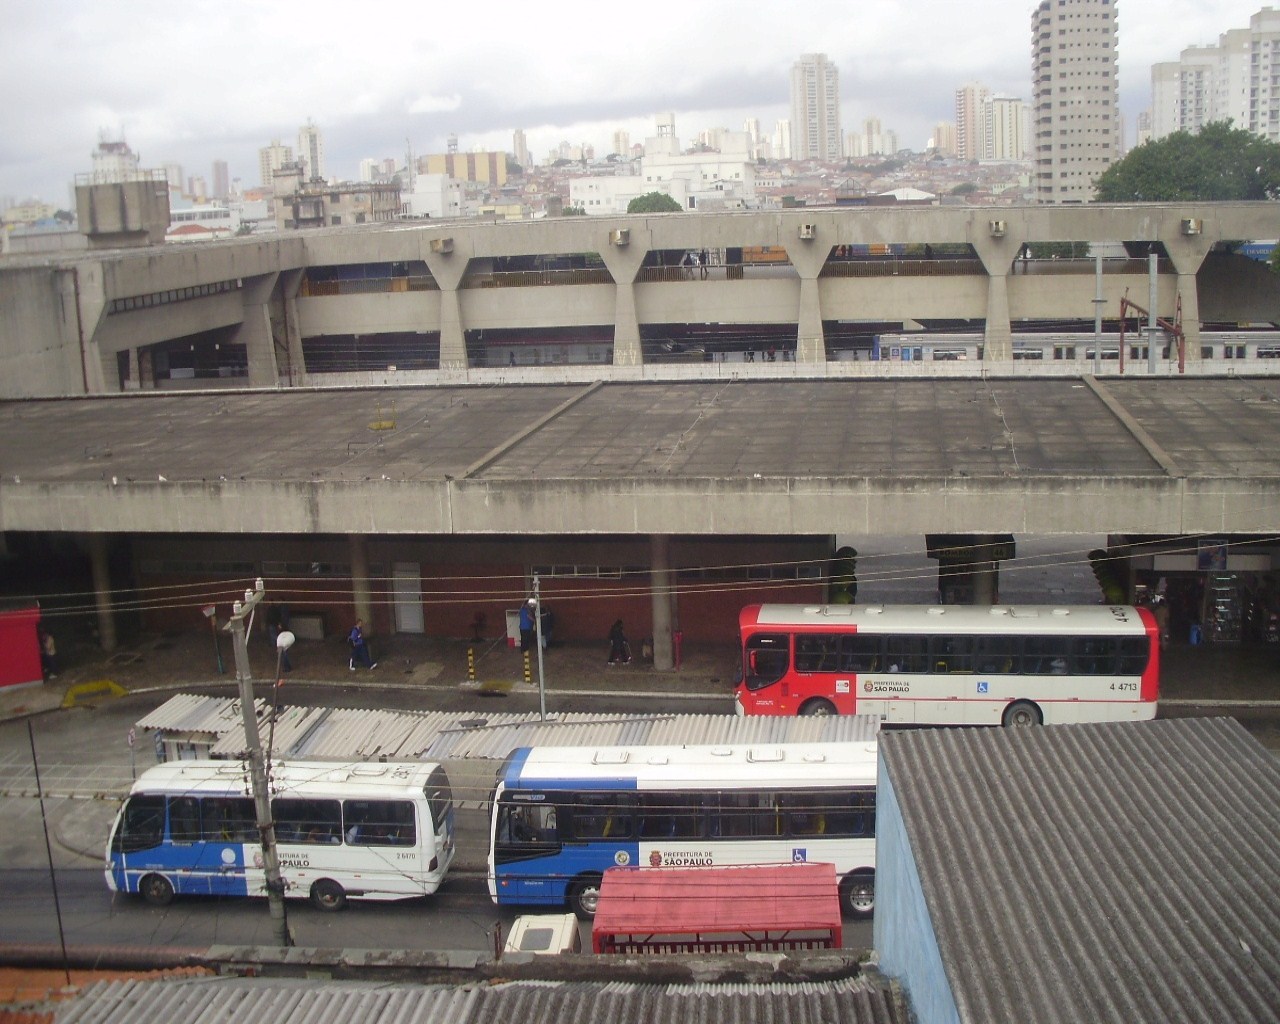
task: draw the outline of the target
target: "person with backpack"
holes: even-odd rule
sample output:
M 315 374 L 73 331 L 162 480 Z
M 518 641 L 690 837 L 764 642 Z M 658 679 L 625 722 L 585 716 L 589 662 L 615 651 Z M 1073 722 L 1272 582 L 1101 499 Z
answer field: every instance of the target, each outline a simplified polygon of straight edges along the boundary
M 363 633 L 363 623 L 361 619 L 357 619 L 348 637 L 351 653 L 349 663 L 349 669 L 354 672 L 358 663 L 371 670 L 377 668 L 377 662 L 372 659 L 369 647 Z

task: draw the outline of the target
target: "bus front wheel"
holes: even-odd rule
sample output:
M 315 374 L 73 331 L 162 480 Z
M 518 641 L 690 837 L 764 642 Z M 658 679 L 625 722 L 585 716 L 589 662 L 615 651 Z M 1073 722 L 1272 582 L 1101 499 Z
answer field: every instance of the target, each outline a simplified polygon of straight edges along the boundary
M 1019 700 L 1010 704 L 1003 713 L 1001 722 L 1004 727 L 1025 727 L 1041 725 L 1043 721 L 1043 716 L 1039 707 L 1033 701 Z
M 172 883 L 162 875 L 151 874 L 146 876 L 140 881 L 138 890 L 147 904 L 154 906 L 161 907 L 169 905 L 174 897 L 174 889 Z
M 598 908 L 600 894 L 601 878 L 597 875 L 587 875 L 576 880 L 568 887 L 567 898 L 571 909 L 578 918 L 585 921 L 592 920 Z
M 871 917 L 874 911 L 875 897 L 875 887 L 874 872 L 853 872 L 843 878 L 840 884 L 840 898 L 842 913 L 856 919 L 863 919 Z
M 312 885 L 310 895 L 311 900 L 315 907 L 324 911 L 338 911 L 345 907 L 347 900 L 346 892 L 339 883 L 330 879 L 319 879 Z
M 803 716 L 833 716 L 837 714 L 836 708 L 830 701 L 823 698 L 814 698 L 804 703 L 800 708 L 798 713 Z

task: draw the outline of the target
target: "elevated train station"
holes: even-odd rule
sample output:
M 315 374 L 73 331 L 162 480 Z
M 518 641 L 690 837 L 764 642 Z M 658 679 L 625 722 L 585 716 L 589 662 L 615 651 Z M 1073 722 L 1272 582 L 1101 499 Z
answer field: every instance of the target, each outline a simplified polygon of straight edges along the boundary
M 480 224 L 465 222 L 300 232 L 176 250 L 152 247 L 0 263 L 0 299 L 12 313 L 0 327 L 9 372 L 0 386 L 0 520 L 13 566 L 48 552 L 75 552 L 89 571 L 103 646 L 115 644 L 118 590 L 138 595 L 137 620 L 159 629 L 199 625 L 201 606 L 229 600 L 256 576 L 320 633 L 344 630 L 358 614 L 378 632 L 495 633 L 537 580 L 564 637 L 601 638 L 619 614 L 653 642 L 655 665 L 671 667 L 678 637 L 731 640 L 738 607 L 753 600 L 826 601 L 837 535 L 915 535 L 968 572 L 971 600 L 998 599 L 996 566 L 1012 538 L 1041 534 L 1168 538 L 1183 552 L 1211 539 L 1223 572 L 1244 557 L 1251 573 L 1270 577 L 1280 519 L 1280 388 L 1259 343 L 1229 361 L 1207 341 L 1228 325 L 1249 336 L 1280 320 L 1275 281 L 1265 266 L 1229 250 L 1234 239 L 1280 235 L 1274 203 L 1006 209 L 821 210 Z M 1015 326 L 1084 325 L 1098 308 L 1118 310 L 1126 293 L 1182 329 L 1182 346 L 1140 332 L 1126 362 L 1088 358 L 1088 343 L 1059 358 L 1014 359 Z M 841 357 L 836 339 L 854 321 L 929 336 L 923 325 L 978 325 L 982 351 L 967 359 Z M 723 358 L 670 359 L 651 344 L 664 324 L 715 324 Z M 1023 246 L 1066 240 L 1123 246 L 1111 259 L 1015 261 Z M 707 278 L 674 277 L 652 255 L 696 249 L 723 255 Z M 527 257 L 593 252 L 578 268 L 510 269 Z M 895 245 L 892 258 L 849 258 L 850 246 Z M 749 263 L 748 250 L 779 247 L 786 263 Z

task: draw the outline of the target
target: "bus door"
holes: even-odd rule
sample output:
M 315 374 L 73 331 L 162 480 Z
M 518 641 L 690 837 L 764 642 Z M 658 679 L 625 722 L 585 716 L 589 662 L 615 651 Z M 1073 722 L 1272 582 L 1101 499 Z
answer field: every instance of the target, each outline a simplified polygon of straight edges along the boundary
M 182 892 L 232 896 L 259 895 L 250 889 L 246 877 L 246 846 L 260 847 L 261 839 L 257 826 L 254 800 L 244 797 L 206 797 L 200 801 L 200 841 L 192 844 L 191 871 L 184 885 L 174 887 Z
M 494 864 L 499 902 L 561 903 L 564 893 L 564 879 L 559 865 L 563 846 L 559 829 L 563 816 L 556 804 L 547 799 L 547 794 L 519 793 L 514 800 L 507 794 L 500 800 L 494 836 Z
M 446 871 L 455 854 L 455 812 L 450 781 L 444 767 L 437 766 L 432 772 L 425 787 L 431 821 L 426 823 L 428 832 L 433 835 L 434 843 L 423 843 L 425 861 L 420 869 L 428 875 L 438 871 L 442 874 Z

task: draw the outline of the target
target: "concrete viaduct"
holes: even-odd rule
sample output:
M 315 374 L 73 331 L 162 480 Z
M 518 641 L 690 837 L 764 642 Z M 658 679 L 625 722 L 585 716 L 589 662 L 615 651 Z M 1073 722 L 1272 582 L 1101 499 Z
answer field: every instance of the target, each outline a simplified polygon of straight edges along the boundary
M 538 564 L 611 561 L 603 549 L 620 543 L 628 552 L 612 561 L 646 569 L 656 663 L 669 667 L 674 575 L 704 558 L 699 545 L 726 543 L 738 559 L 778 538 L 778 557 L 821 559 L 835 534 L 918 533 L 973 536 L 979 549 L 1004 534 L 1089 533 L 1269 537 L 1280 533 L 1280 386 L 1274 377 L 1206 377 L 1191 358 L 1186 376 L 1031 375 L 1007 358 L 1012 321 L 1091 318 L 1097 285 L 1091 262 L 1080 273 L 1010 274 L 1023 241 L 1131 242 L 1159 246 L 1158 313 L 1171 316 L 1179 302 L 1189 343 L 1202 322 L 1280 319 L 1275 287 L 1263 266 L 1215 251 L 1216 242 L 1280 236 L 1280 207 L 1270 203 L 1070 208 L 821 210 L 481 224 L 462 222 L 299 233 L 207 245 L 99 252 L 54 259 L 10 258 L 0 264 L 0 339 L 7 372 L 0 384 L 0 527 L 6 532 L 82 537 L 94 569 L 104 644 L 113 643 L 107 560 L 110 538 L 130 537 L 156 565 L 194 544 L 243 555 L 237 564 L 318 563 L 317 546 L 350 569 L 350 603 L 369 618 L 372 565 L 431 564 L 444 540 L 476 546 L 456 560 L 514 565 L 526 576 Z M 980 319 L 985 325 L 984 361 L 960 374 L 827 361 L 822 325 L 833 320 Z M 794 361 L 736 366 L 731 376 L 706 379 L 699 366 L 645 366 L 639 328 L 646 322 L 796 323 Z M 468 365 L 468 330 L 610 323 L 613 365 L 486 369 Z M 305 340 L 330 333 L 408 331 L 439 334 L 437 368 L 316 374 L 306 367 Z M 189 394 L 160 390 L 145 371 L 149 349 L 222 330 L 246 351 L 247 374 Z M 692 281 L 647 273 L 645 252 L 766 247 L 785 249 L 787 273 Z M 836 245 L 970 245 L 973 255 L 918 274 L 866 277 L 830 273 Z M 303 287 L 311 267 L 421 264 L 427 272 L 406 283 L 324 296 Z M 574 271 L 534 283 L 494 282 L 501 256 L 598 252 L 608 273 Z M 1122 260 L 1101 275 L 1104 303 L 1148 295 L 1147 260 Z

